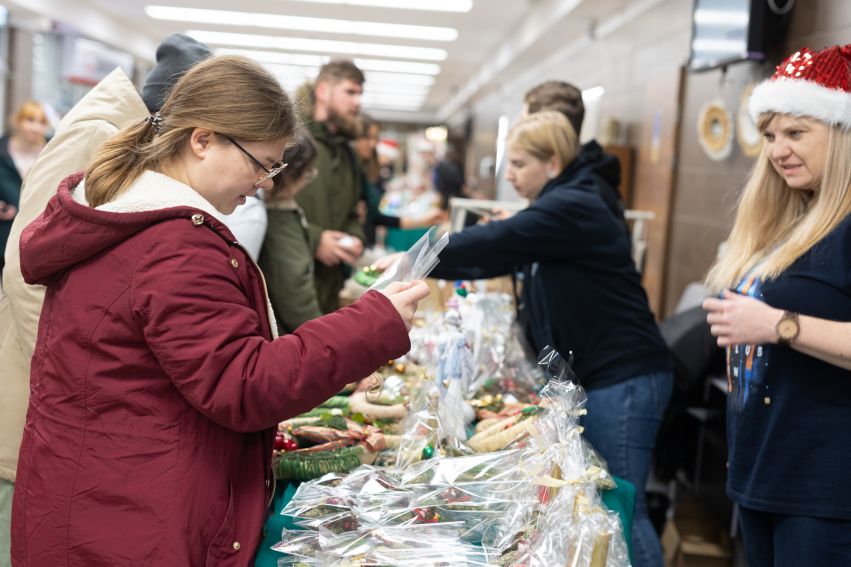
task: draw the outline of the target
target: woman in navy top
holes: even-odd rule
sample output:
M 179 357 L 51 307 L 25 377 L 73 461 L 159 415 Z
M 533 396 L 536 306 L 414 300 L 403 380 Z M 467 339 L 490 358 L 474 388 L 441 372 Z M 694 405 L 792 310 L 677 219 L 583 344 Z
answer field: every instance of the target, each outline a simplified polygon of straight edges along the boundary
M 851 305 L 851 52 L 851 45 L 815 52 L 805 49 L 792 55 L 779 66 L 774 76 L 756 88 L 750 102 L 750 112 L 764 136 L 765 144 L 742 195 L 728 246 L 708 275 L 708 284 L 717 291 L 724 290 L 720 299 L 707 299 L 704 305 L 719 346 L 728 347 L 728 494 L 740 506 L 743 534 L 750 565 L 851 565 L 851 491 L 847 482 L 851 459 L 851 352 L 850 337 Z

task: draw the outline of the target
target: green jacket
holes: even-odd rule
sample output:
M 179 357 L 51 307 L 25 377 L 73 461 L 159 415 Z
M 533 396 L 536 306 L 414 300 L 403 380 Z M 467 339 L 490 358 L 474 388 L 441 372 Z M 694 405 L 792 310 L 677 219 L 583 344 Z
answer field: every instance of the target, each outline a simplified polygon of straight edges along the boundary
M 295 197 L 307 216 L 310 239 L 314 252 L 319 241 L 322 230 L 335 230 L 345 232 L 365 241 L 364 233 L 357 219 L 356 207 L 362 191 L 363 183 L 361 169 L 346 137 L 330 133 L 324 123 L 308 122 L 307 127 L 317 143 L 318 153 L 316 164 L 319 175 Z M 344 283 L 344 266 L 329 267 L 317 262 L 315 268 L 315 285 L 320 307 L 325 314 L 338 309 L 338 295 Z
M 264 275 L 270 300 L 281 332 L 290 333 L 294 331 L 303 323 L 322 315 L 314 285 L 314 269 L 313 246 L 311 245 L 306 218 L 294 200 L 267 204 L 268 225 L 259 257 L 258 264 Z

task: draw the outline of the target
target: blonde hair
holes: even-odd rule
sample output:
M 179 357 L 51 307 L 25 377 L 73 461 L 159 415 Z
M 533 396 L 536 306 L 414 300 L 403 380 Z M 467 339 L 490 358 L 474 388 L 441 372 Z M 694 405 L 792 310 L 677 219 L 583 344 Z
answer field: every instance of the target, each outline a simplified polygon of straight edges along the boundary
M 768 145 L 764 145 L 741 195 L 733 228 L 727 240 L 726 252 L 717 259 L 707 275 L 706 284 L 713 292 L 735 285 L 750 272 L 764 279 L 774 279 L 837 227 L 851 212 L 851 130 L 832 125 L 829 129 L 824 173 L 818 188 L 813 193 L 789 188 L 770 163 Z M 758 125 L 760 132 L 764 131 L 776 113 L 761 114 Z
M 519 120 L 510 131 L 508 137 L 508 142 L 520 148 L 539 160 L 544 161 L 556 156 L 559 162 L 559 170 L 563 169 L 576 157 L 578 146 L 577 133 L 562 113 L 555 111 L 542 111 L 527 116 Z
M 11 118 L 11 123 L 14 129 L 20 125 L 20 123 L 29 118 L 33 118 L 39 121 L 43 124 L 48 125 L 48 120 L 47 115 L 42 104 L 33 100 L 28 100 L 21 104 Z
M 110 139 L 94 157 L 86 170 L 86 197 L 92 208 L 109 202 L 128 188 L 147 168 L 159 171 L 182 155 L 194 128 L 202 128 L 248 142 L 265 142 L 288 138 L 292 135 L 298 122 L 291 101 L 276 79 L 258 64 L 242 56 L 217 56 L 206 59 L 193 67 L 176 83 L 160 111 L 162 121 L 157 134 L 155 127 L 147 120 L 126 128 Z

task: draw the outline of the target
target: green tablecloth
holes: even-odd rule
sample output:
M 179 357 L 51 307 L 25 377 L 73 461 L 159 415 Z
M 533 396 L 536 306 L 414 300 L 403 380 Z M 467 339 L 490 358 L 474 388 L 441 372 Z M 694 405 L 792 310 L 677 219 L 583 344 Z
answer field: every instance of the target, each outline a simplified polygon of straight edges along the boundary
M 277 560 L 284 556 L 270 548 L 280 541 L 283 528 L 293 529 L 297 528 L 290 517 L 281 515 L 281 511 L 292 498 L 297 488 L 297 484 L 278 482 L 273 503 L 273 510 L 264 527 L 265 533 L 255 560 L 255 567 L 277 567 Z M 606 507 L 619 515 L 624 529 L 625 538 L 631 554 L 631 532 L 635 501 L 635 489 L 632 484 L 618 477 L 614 477 L 617 484 L 617 488 L 602 492 L 602 500 Z
M 428 230 L 427 228 L 406 229 L 388 228 L 386 237 L 384 243 L 385 247 L 394 251 L 402 252 L 406 251 L 422 237 Z

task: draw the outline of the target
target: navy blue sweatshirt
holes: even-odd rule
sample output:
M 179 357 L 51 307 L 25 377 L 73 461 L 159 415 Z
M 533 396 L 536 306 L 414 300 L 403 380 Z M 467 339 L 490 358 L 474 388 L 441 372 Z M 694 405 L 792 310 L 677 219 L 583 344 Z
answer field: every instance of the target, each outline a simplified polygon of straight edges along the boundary
M 647 298 L 631 257 L 629 236 L 623 224 L 603 198 L 603 194 L 613 192 L 620 179 L 617 158 L 604 154 L 598 144 L 584 145 L 576 159 L 544 187 L 538 198 L 527 208 L 509 219 L 471 227 L 452 235 L 431 277 L 450 279 L 480 279 L 523 271 L 524 281 L 520 317 L 532 346 L 538 351 L 549 343 L 566 356 L 569 351 L 574 355 L 574 370 L 584 388 L 590 389 L 608 386 L 642 374 L 671 370 L 670 356 L 648 306 Z

